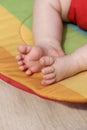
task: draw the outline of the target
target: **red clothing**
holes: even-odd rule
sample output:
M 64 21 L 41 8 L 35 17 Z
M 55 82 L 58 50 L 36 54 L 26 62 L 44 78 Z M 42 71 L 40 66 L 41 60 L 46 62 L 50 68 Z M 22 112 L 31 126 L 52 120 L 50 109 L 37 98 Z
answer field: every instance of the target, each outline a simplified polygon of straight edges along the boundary
M 68 14 L 68 18 L 70 21 L 71 22 L 78 25 L 79 27 L 85 30 L 87 30 L 87 0 L 72 0 L 71 3 L 70 9 Z

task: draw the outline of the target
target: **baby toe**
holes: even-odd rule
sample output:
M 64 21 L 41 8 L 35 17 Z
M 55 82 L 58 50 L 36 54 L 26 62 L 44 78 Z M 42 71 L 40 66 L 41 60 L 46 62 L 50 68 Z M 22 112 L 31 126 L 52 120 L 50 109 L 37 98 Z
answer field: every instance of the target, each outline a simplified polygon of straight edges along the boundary
M 55 72 L 55 68 L 52 66 L 47 67 L 43 68 L 41 72 L 43 73 L 41 74 L 47 74 L 54 73 Z
M 51 73 L 49 74 L 43 75 L 43 79 L 47 80 L 56 78 L 56 74 L 55 73 Z
M 16 61 L 17 59 L 18 61 L 22 59 L 21 55 L 17 55 L 16 57 Z
M 54 58 L 50 56 L 45 56 L 41 58 L 40 61 L 41 65 L 45 67 L 46 66 L 52 65 L 54 62 Z
M 29 68 L 26 72 L 26 75 L 32 75 L 33 74 L 31 70 Z
M 23 44 L 21 45 L 19 45 L 18 50 L 19 52 L 25 54 L 27 49 L 27 46 Z
M 23 44 L 18 47 L 18 51 L 23 54 L 26 54 L 30 52 L 28 51 L 30 51 L 32 46 L 31 45 L 27 45 Z
M 45 85 L 50 85 L 56 82 L 56 79 L 54 77 L 53 79 L 47 80 L 42 80 L 41 84 L 47 86 Z
M 22 65 L 18 68 L 22 71 L 23 71 L 27 69 L 27 66 L 26 65 Z
M 18 61 L 18 64 L 19 66 L 24 65 L 23 61 Z
M 21 61 L 19 60 L 23 60 L 25 56 L 21 54 L 20 54 L 16 56 L 16 60 Z

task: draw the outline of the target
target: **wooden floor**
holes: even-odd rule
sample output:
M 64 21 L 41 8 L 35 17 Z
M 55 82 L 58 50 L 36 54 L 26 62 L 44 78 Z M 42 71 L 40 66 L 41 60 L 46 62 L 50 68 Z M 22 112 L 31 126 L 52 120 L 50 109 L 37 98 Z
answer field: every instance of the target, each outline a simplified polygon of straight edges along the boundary
M 9 85 L 1 80 L 0 81 L 0 130 L 87 130 L 87 104 L 78 104 L 66 103 L 62 103 L 51 101 L 45 100 L 38 97 L 34 95 L 32 95 L 16 88 L 10 85 Z

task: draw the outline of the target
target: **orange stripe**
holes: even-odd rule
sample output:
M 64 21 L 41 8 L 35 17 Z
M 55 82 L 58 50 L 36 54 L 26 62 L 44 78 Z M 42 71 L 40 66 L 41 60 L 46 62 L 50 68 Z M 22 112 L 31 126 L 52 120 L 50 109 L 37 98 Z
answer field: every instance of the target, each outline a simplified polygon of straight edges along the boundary
M 7 51 L 2 48 L 0 48 L 0 52 L 3 54 L 5 54 L 0 57 L 0 72 L 4 75 L 8 77 L 17 82 L 21 82 L 19 83 L 34 91 L 35 94 L 36 92 L 36 94 L 44 97 L 47 98 L 55 100 L 60 100 L 72 102 L 87 102 L 87 99 L 82 96 L 79 94 L 69 89 L 64 86 L 57 83 L 47 87 L 42 86 L 40 83 L 41 79 L 41 75 L 39 74 L 35 74 L 34 76 L 28 77 L 26 76 L 24 72 L 20 72 L 18 69 L 18 66 L 16 62 L 15 57 L 11 56 Z

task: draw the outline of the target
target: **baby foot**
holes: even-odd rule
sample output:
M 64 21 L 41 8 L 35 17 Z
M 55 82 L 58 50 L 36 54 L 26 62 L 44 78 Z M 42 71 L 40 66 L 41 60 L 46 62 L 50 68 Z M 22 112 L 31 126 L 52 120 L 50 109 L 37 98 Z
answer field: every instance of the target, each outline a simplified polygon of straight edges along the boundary
M 43 57 L 40 59 L 40 63 L 45 67 L 42 69 L 43 79 L 41 83 L 43 84 L 41 85 L 49 85 L 55 83 L 64 79 L 72 76 L 82 71 L 87 70 L 87 45 L 83 46 L 85 47 L 82 47 L 75 52 L 70 55 L 65 55 L 67 56 L 56 58 L 58 57 L 48 57 L 50 56 Z
M 74 74 L 75 68 L 76 67 L 72 66 L 72 61 L 69 59 L 71 58 L 69 58 L 65 56 L 65 57 L 60 58 L 50 57 L 45 57 L 41 58 L 40 62 L 44 67 L 42 70 L 43 79 L 41 83 L 43 84 L 41 85 L 49 85 L 57 82 L 68 77 L 72 76 Z
M 26 74 L 29 75 L 34 74 L 32 73 L 40 72 L 40 70 L 41 70 L 43 66 L 41 65 L 39 61 L 41 57 L 46 56 L 44 55 L 48 55 L 51 56 L 49 55 L 58 56 L 62 56 L 64 55 L 64 51 L 63 53 L 62 49 L 58 49 L 60 50 L 58 51 L 53 48 L 48 46 L 46 47 L 35 46 L 27 45 L 20 45 L 18 49 L 18 50 L 20 54 L 19 55 L 18 54 L 16 58 L 18 62 L 19 68 L 20 70 L 25 71 L 26 71 Z
M 26 45 L 20 45 L 18 49 L 18 50 L 20 53 L 20 54 L 16 56 L 17 62 L 18 60 L 19 69 L 23 71 L 25 70 L 27 75 L 30 75 L 35 72 L 39 72 L 40 71 L 42 66 L 39 64 L 39 59 L 43 56 L 43 52 L 41 48 L 36 46 Z

